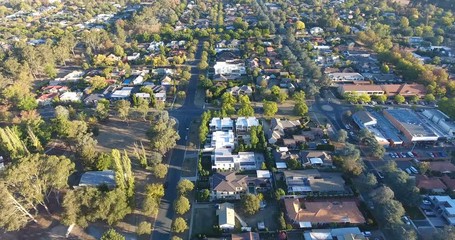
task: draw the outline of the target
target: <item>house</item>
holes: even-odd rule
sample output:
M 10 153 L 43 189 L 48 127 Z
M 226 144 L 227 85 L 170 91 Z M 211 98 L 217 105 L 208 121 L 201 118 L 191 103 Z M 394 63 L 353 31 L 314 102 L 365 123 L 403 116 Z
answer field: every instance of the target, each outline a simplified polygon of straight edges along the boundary
M 260 240 L 260 237 L 258 233 L 254 232 L 245 232 L 243 233 L 231 234 L 231 240 Z
M 323 151 L 316 151 L 311 150 L 307 151 L 302 151 L 299 153 L 300 157 L 301 163 L 306 166 L 318 167 L 323 166 L 332 166 L 332 161 L 331 157 L 327 152 Z
M 122 87 L 124 88 L 114 90 L 110 95 L 109 97 L 110 99 L 115 101 L 118 100 L 125 100 L 130 98 L 133 87 Z
M 135 93 L 134 95 L 137 99 L 141 99 L 150 100 L 151 96 L 149 93 Z
M 99 101 L 103 99 L 105 99 L 103 94 L 93 93 L 95 94 L 90 94 L 83 100 L 85 105 L 89 105 L 96 106 Z
M 294 224 L 299 225 L 300 228 L 310 228 L 314 226 L 321 225 L 339 223 L 359 224 L 363 224 L 366 222 L 364 217 L 357 206 L 356 202 L 352 200 L 344 200 L 340 199 L 336 200 L 325 200 L 307 201 L 296 198 L 285 198 L 284 202 L 287 218 Z
M 212 169 L 225 170 L 256 170 L 260 168 L 263 161 L 263 157 L 253 152 L 240 152 L 237 154 L 232 154 L 230 149 L 223 148 L 219 149 L 215 149 L 212 158 Z
M 79 92 L 65 92 L 59 96 L 59 100 L 65 102 L 74 102 L 81 101 L 83 93 Z
M 313 35 L 318 35 L 323 33 L 324 31 L 322 28 L 318 27 L 314 27 L 310 29 L 310 34 Z
M 154 93 L 154 96 L 157 101 L 165 102 L 166 100 L 166 92 L 164 91 L 165 92 L 160 92 Z
M 234 130 L 234 122 L 232 119 L 228 118 L 224 118 L 214 117 L 216 118 L 212 118 L 210 123 L 209 124 L 209 129 L 212 131 L 225 131 Z
M 276 142 L 287 134 L 290 134 L 297 130 L 301 125 L 300 121 L 298 120 L 283 120 L 275 118 L 274 117 L 271 121 L 270 127 L 271 127 L 269 131 L 267 131 L 268 142 L 271 144 L 275 144 Z
M 218 217 L 218 224 L 221 230 L 233 230 L 235 227 L 235 215 L 234 204 L 230 203 L 222 203 L 217 205 L 218 209 L 216 210 L 216 214 Z
M 260 124 L 257 118 L 255 117 L 238 117 L 235 122 L 235 126 L 236 132 L 238 135 L 246 133 L 250 131 L 252 127 L 256 127 L 260 125 Z
M 231 88 L 229 88 L 225 91 L 230 93 L 234 96 L 238 96 L 243 95 L 251 96 L 253 94 L 253 90 L 250 86 L 244 85 L 240 86 L 235 86 Z
M 211 148 L 217 149 L 226 148 L 230 150 L 232 150 L 234 147 L 234 134 L 232 130 L 230 130 L 226 132 L 224 131 L 216 131 L 212 133 L 212 137 L 210 145 Z
M 451 225 L 455 225 L 455 200 L 453 199 L 449 196 L 429 196 L 429 198 L 431 202 L 435 207 L 437 211 L 441 213 L 442 217 Z
M 326 172 L 320 172 L 315 169 L 310 169 L 306 170 L 287 170 L 283 171 L 286 183 L 288 187 L 287 192 L 294 194 L 305 194 L 311 192 L 314 194 L 328 193 L 339 194 L 345 194 L 350 192 L 345 186 L 344 181 L 340 173 Z
M 349 82 L 362 81 L 364 80 L 364 76 L 359 73 L 351 73 L 339 72 L 337 73 L 330 73 L 327 75 L 329 79 L 333 82 L 340 82 L 344 83 Z
M 106 186 L 110 189 L 116 188 L 115 173 L 113 170 L 105 170 L 103 171 L 89 171 L 82 174 L 81 178 L 77 187 L 97 187 L 105 185 Z
M 140 53 L 134 52 L 136 53 L 134 53 L 131 55 L 127 56 L 127 61 L 135 61 L 139 59 L 140 57 Z
M 40 89 L 45 93 L 60 93 L 68 91 L 70 89 L 66 86 L 55 85 L 53 86 L 47 86 Z
M 439 178 L 433 177 L 428 177 L 424 175 L 417 175 L 415 179 L 417 187 L 422 190 L 422 189 L 430 192 L 439 193 L 444 193 L 447 188 L 445 184 Z
M 218 199 L 222 199 L 239 200 L 242 194 L 246 192 L 247 188 L 247 184 L 246 182 L 247 176 L 243 175 L 236 175 L 235 172 L 218 172 L 212 175 L 210 180 L 211 190 L 211 199 L 215 200 Z
M 58 97 L 59 93 L 45 93 L 47 94 L 43 94 L 39 97 L 36 100 L 39 105 L 45 106 L 50 105 L 55 98 Z
M 213 67 L 214 68 L 214 72 L 215 74 L 228 75 L 242 75 L 246 74 L 246 69 L 245 64 L 243 61 L 239 60 L 233 60 L 231 61 L 217 61 Z
M 334 239 L 341 240 L 367 240 L 367 239 L 358 227 L 346 227 L 348 228 L 344 228 L 322 229 L 312 229 L 314 230 L 304 232 L 304 240 L 336 240 Z
M 448 174 L 454 172 L 455 172 L 455 165 L 447 161 L 431 161 L 429 164 L 429 170 L 433 172 L 443 173 Z
M 171 89 L 170 88 L 173 84 L 173 80 L 167 75 L 163 77 L 160 81 L 161 82 L 161 86 L 162 86 L 167 90 Z

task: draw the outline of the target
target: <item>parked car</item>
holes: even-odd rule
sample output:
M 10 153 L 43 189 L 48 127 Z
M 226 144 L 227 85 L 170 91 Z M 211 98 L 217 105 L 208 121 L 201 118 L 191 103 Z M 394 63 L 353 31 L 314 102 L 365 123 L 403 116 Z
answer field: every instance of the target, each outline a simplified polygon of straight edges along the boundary
M 425 205 L 431 205 L 431 202 L 427 200 L 423 200 L 422 203 Z
M 414 157 L 414 154 L 412 152 L 408 152 L 407 155 L 412 158 Z
M 407 175 L 412 175 L 412 173 L 410 169 L 408 167 L 407 169 L 406 167 L 405 172 L 409 174 Z
M 405 224 L 410 225 L 411 223 L 410 219 L 406 216 L 403 216 L 402 219 Z
M 426 216 L 435 216 L 435 215 L 434 211 L 430 210 L 426 210 L 425 208 L 424 212 Z
M 418 171 L 415 167 L 411 166 L 409 169 L 415 174 L 419 173 L 418 172 Z

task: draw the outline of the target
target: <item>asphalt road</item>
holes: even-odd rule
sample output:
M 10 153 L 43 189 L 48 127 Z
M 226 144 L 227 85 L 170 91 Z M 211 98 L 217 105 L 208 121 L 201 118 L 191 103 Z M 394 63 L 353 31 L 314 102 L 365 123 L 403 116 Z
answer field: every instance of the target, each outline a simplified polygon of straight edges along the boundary
M 172 219 L 174 218 L 173 203 L 177 196 L 176 186 L 180 180 L 181 174 L 180 170 L 185 157 L 188 135 L 188 129 L 192 121 L 197 118 L 202 114 L 203 110 L 195 105 L 194 103 L 198 82 L 199 71 L 196 65 L 199 63 L 202 51 L 202 45 L 200 44 L 195 55 L 195 60 L 189 63 L 192 75 L 189 81 L 188 88 L 186 92 L 186 98 L 184 104 L 180 108 L 169 111 L 170 116 L 174 117 L 178 123 L 178 132 L 181 140 L 177 141 L 177 145 L 169 154 L 169 167 L 168 174 L 166 179 L 167 185 L 164 196 L 161 200 L 159 212 L 157 216 L 152 234 L 150 240 L 169 240 L 171 237 L 171 229 Z M 187 219 L 187 223 L 189 224 L 189 219 Z

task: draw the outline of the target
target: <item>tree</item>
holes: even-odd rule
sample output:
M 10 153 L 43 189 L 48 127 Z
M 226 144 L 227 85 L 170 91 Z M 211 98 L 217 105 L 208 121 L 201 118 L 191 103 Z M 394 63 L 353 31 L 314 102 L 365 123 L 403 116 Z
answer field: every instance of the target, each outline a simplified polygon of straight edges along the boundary
M 334 157 L 334 161 L 339 164 L 340 164 L 344 172 L 349 174 L 356 175 L 356 176 L 361 174 L 363 170 L 364 167 L 362 162 L 360 158 L 360 152 L 354 145 L 347 143 L 346 143 L 344 147 L 336 153 L 336 156 Z
M 345 142 L 348 137 L 348 134 L 346 130 L 342 129 L 340 129 L 337 134 L 337 141 L 343 143 Z
M 384 103 L 386 100 L 387 102 L 387 95 L 381 94 L 383 95 L 375 95 L 375 99 L 379 102 Z
M 117 114 L 121 119 L 125 121 L 128 118 L 129 114 L 130 106 L 130 102 L 126 100 L 120 100 L 116 102 L 116 108 Z
M 177 94 L 177 98 L 180 100 L 184 100 L 186 96 L 186 92 L 184 91 L 178 91 Z
M 166 176 L 168 171 L 168 167 L 164 164 L 160 163 L 152 167 L 152 174 L 156 177 L 162 179 Z
M 109 106 L 110 104 L 108 100 L 103 100 L 105 99 L 101 100 L 97 103 L 95 111 L 95 115 L 98 119 L 102 120 L 106 120 L 109 116 Z
M 424 98 L 425 101 L 430 102 L 434 102 L 436 99 L 434 95 L 432 94 L 426 94 Z
M 190 204 L 189 200 L 185 197 L 184 196 L 180 196 L 175 200 L 174 205 L 174 209 L 176 213 L 182 215 L 186 213 L 190 208 Z
M 202 70 L 206 70 L 208 67 L 209 66 L 207 62 L 205 61 L 201 61 L 198 65 L 198 69 L 204 71 Z
M 297 30 L 301 30 L 305 29 L 305 23 L 299 20 L 300 21 L 296 21 L 295 25 Z
M 373 190 L 370 194 L 370 196 L 372 199 L 374 201 L 379 204 L 383 204 L 391 200 L 393 200 L 394 196 L 394 192 L 390 188 L 386 186 L 383 186 Z
M 154 215 L 158 213 L 160 199 L 164 196 L 164 188 L 162 184 L 156 184 L 155 183 L 148 185 L 146 188 L 146 193 L 145 200 L 144 198 L 142 209 L 149 215 Z
M 399 94 L 395 96 L 394 99 L 398 104 L 401 104 L 405 102 L 405 98 L 401 95 L 399 95 Z
M 181 217 L 178 217 L 173 221 L 172 226 L 172 231 L 176 232 L 177 233 L 181 233 L 187 230 L 188 228 L 188 226 L 185 220 Z
M 288 95 L 277 86 L 273 86 L 271 89 L 271 92 L 277 102 L 278 101 L 280 103 L 284 102 L 287 99 Z
M 155 124 L 153 124 L 147 134 L 151 142 L 152 148 L 153 150 L 158 152 L 164 154 L 170 149 L 171 149 L 176 145 L 176 141 L 180 139 L 180 137 L 174 127 L 176 123 L 174 119 L 170 118 L 168 112 L 164 111 L 159 113 L 155 117 Z
M 108 86 L 108 82 L 107 82 L 105 77 L 97 76 L 93 76 L 95 77 L 90 78 L 90 80 L 89 80 L 93 89 L 93 90 L 97 90 L 106 88 Z
M 435 233 L 434 238 L 436 240 L 442 240 L 451 239 L 455 239 L 455 227 L 453 226 L 447 226 L 447 225 L 443 227 L 445 228 L 440 229 Z
M 299 116 L 305 116 L 308 112 L 308 107 L 305 102 L 297 102 L 294 107 L 294 113 Z
M 281 188 L 278 188 L 275 192 L 275 198 L 278 200 L 282 199 L 280 198 L 286 195 L 285 191 Z
M 152 226 L 151 223 L 144 221 L 142 221 L 138 226 L 137 230 L 136 231 L 138 235 L 140 235 L 151 234 L 152 230 Z
M 151 153 L 150 151 L 150 155 L 148 163 L 153 166 L 158 164 L 162 162 L 163 158 L 163 155 L 161 153 L 155 152 L 152 151 Z
M 241 203 L 243 211 L 248 214 L 251 215 L 255 214 L 259 209 L 260 207 L 260 200 L 255 195 L 251 194 L 244 194 L 241 199 Z
M 246 95 L 241 95 L 239 98 L 240 105 L 241 105 L 237 113 L 240 116 L 254 116 L 254 110 L 252 106 L 248 96 Z
M 208 189 L 204 189 L 200 191 L 199 194 L 199 199 L 203 201 L 208 201 L 210 196 L 210 191 Z
M 113 229 L 109 229 L 109 230 L 105 232 L 101 238 L 101 240 L 125 240 L 126 238 L 115 230 Z
M 181 179 L 177 185 L 177 190 L 180 195 L 182 195 L 193 190 L 194 189 L 194 185 L 190 180 L 186 179 Z
M 269 101 L 264 100 L 263 102 L 263 106 L 264 116 L 269 117 L 270 117 L 274 116 L 277 112 L 278 110 L 278 106 L 275 102 Z

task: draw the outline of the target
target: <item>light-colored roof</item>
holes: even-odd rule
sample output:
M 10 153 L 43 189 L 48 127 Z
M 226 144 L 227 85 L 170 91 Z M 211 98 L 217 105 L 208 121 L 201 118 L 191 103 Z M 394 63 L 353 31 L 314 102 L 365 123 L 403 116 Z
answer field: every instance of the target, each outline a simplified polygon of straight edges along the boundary
M 104 184 L 106 185 L 110 188 L 114 188 L 116 186 L 115 177 L 115 172 L 112 170 L 106 170 L 102 171 L 89 171 L 82 174 L 78 187 L 88 186 L 91 187 L 96 187 Z
M 234 205 L 230 203 L 221 203 L 223 204 L 219 204 L 219 208 L 216 212 L 216 213 L 218 216 L 218 222 L 219 226 L 226 225 L 233 226 L 231 227 L 235 226 L 235 216 Z
M 271 172 L 267 170 L 256 170 L 257 179 L 258 178 L 270 178 L 271 176 Z

